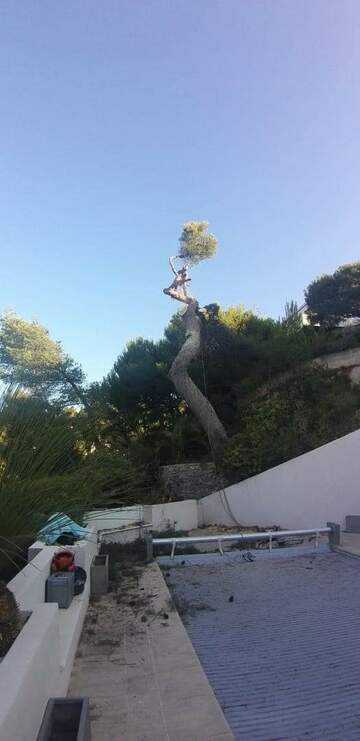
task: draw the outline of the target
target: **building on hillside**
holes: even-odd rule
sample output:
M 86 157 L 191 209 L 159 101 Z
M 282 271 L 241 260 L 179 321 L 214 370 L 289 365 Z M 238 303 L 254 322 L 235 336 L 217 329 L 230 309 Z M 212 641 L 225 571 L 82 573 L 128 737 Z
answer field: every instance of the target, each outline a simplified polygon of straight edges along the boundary
M 302 306 L 300 306 L 295 316 L 300 319 L 303 326 L 308 326 L 310 323 L 308 312 L 308 306 L 305 302 Z M 356 326 L 360 324 L 360 317 L 350 317 L 352 318 L 347 318 L 339 322 L 337 326 L 340 328 L 346 328 Z

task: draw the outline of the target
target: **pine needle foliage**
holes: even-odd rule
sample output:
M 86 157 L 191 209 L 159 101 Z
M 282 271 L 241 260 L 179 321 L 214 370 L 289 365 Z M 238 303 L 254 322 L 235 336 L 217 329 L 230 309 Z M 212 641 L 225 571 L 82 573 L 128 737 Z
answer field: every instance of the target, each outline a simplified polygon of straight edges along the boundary
M 208 233 L 208 222 L 203 221 L 197 222 L 189 222 L 184 225 L 179 241 L 180 247 L 179 257 L 188 265 L 192 266 L 197 264 L 204 259 L 210 258 L 215 254 L 217 247 L 217 238 L 212 234 Z

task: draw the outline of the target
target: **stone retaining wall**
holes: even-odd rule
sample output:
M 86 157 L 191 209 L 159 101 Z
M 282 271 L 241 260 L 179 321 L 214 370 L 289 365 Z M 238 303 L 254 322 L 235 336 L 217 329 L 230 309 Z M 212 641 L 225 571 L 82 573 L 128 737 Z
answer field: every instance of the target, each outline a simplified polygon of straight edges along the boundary
M 193 463 L 169 465 L 161 467 L 161 475 L 166 495 L 174 500 L 195 499 L 199 499 L 221 488 L 222 482 L 216 472 L 214 464 L 210 463 Z

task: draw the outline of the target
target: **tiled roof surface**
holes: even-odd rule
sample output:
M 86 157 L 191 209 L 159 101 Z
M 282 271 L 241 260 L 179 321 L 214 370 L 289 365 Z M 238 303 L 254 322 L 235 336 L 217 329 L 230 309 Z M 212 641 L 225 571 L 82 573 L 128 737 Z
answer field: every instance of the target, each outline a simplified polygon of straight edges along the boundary
M 264 741 L 325 739 L 333 741 L 360 740 L 360 560 L 333 553 L 321 554 L 288 558 L 260 559 L 250 562 L 219 557 L 200 565 L 187 556 L 185 565 L 170 570 L 168 580 L 181 612 L 194 646 L 236 739 L 243 741 Z

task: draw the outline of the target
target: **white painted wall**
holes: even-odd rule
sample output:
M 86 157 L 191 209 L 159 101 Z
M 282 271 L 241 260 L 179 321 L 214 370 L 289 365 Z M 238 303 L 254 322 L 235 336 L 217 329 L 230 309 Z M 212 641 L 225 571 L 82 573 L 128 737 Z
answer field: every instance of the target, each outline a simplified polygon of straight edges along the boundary
M 135 505 L 131 507 L 123 507 L 115 509 L 111 509 L 95 510 L 85 515 L 84 520 L 85 526 L 96 527 L 97 530 L 112 529 L 126 526 L 143 520 L 143 505 Z
M 32 615 L 0 665 L 0 738 L 4 741 L 35 741 L 42 719 L 48 697 L 61 695 L 60 642 L 57 615 L 59 611 L 57 604 L 42 604 L 35 608 Z
M 188 531 L 198 527 L 198 501 L 190 499 L 177 502 L 166 503 L 154 505 L 144 506 L 144 519 L 146 523 L 152 523 L 152 529 L 156 531 L 162 531 L 170 528 L 176 530 L 184 530 Z
M 0 741 L 35 741 L 41 723 L 47 700 L 52 696 L 66 696 L 74 659 L 88 604 L 90 588 L 90 567 L 93 557 L 98 551 L 96 528 L 91 528 L 87 540 L 79 542 L 70 549 L 75 551 L 75 563 L 85 569 L 88 577 L 82 594 L 75 596 L 69 609 L 59 609 L 56 603 L 45 604 L 45 583 L 50 571 L 50 565 L 53 554 L 59 548 L 52 546 L 44 546 L 31 561 L 8 585 L 22 610 L 32 611 L 32 615 L 0 665 Z M 34 552 L 42 544 L 36 543 L 33 548 Z
M 60 549 L 42 544 L 42 548 L 34 558 L 9 582 L 8 587 L 13 593 L 20 609 L 26 611 L 31 611 L 38 605 L 45 602 L 45 586 L 46 580 L 49 575 L 51 562 L 54 552 Z
M 226 489 L 226 497 L 236 520 L 246 525 L 279 525 L 290 528 L 301 528 L 323 526 L 328 521 L 339 522 L 343 528 L 345 521 L 345 516 L 349 514 L 360 514 L 360 429 L 339 439 Z M 199 501 L 199 510 L 200 524 L 220 524 L 234 526 L 235 522 L 228 512 L 225 499 L 220 491 L 206 497 Z
M 21 610 L 28 611 L 33 610 L 35 606 L 45 601 L 45 586 L 46 580 L 49 575 L 51 561 L 54 553 L 61 548 L 58 546 L 46 546 L 38 540 L 29 549 L 30 553 L 37 553 L 25 567 L 9 582 L 8 587 L 12 591 Z M 98 551 L 97 536 L 96 527 L 90 527 L 89 532 L 88 539 L 79 541 L 73 546 L 69 547 L 67 545 L 65 549 L 74 551 L 75 555 L 75 564 L 82 567 L 88 572 L 92 558 Z
M 102 541 L 123 543 L 132 542 L 143 535 L 142 529 L 151 522 L 153 530 L 161 531 L 171 528 L 177 530 L 191 530 L 198 527 L 198 500 L 192 499 L 175 502 L 151 505 L 137 505 L 133 507 L 123 508 L 116 510 L 103 510 L 89 514 L 84 520 L 96 528 Z M 134 523 L 143 522 L 143 527 L 136 527 Z M 33 546 L 36 550 L 38 542 Z M 120 527 L 125 529 L 119 531 Z
M 35 607 L 29 620 L 0 665 L 0 741 L 35 741 L 39 730 L 47 702 L 50 697 L 66 697 L 75 654 L 88 602 L 88 594 L 76 596 L 68 610 L 60 610 L 55 603 L 44 603 Z
M 146 527 L 143 525 L 137 525 L 135 526 L 130 526 L 125 528 L 113 530 L 105 530 L 101 532 L 101 542 L 109 544 L 110 543 L 127 544 L 132 543 L 139 539 L 142 539 L 144 536 L 151 528 Z

